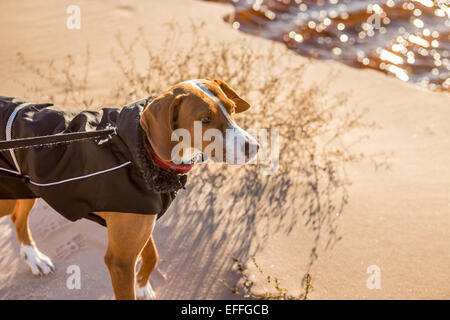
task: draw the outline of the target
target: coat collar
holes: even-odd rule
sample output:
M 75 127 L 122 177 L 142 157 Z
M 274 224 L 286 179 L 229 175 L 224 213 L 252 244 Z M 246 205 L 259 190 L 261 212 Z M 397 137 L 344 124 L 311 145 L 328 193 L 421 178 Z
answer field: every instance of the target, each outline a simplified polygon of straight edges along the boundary
M 157 164 L 155 159 L 148 150 L 149 142 L 143 130 L 140 125 L 140 117 L 144 108 L 155 96 L 151 96 L 146 99 L 139 100 L 122 108 L 118 117 L 116 126 L 118 133 L 118 139 L 122 142 L 118 145 L 124 145 L 127 150 L 128 157 L 137 168 L 140 178 L 144 180 L 148 189 L 160 193 L 164 193 L 175 192 L 180 189 L 184 188 L 187 181 L 187 175 L 175 172 L 174 170 L 166 170 L 162 168 L 160 164 Z

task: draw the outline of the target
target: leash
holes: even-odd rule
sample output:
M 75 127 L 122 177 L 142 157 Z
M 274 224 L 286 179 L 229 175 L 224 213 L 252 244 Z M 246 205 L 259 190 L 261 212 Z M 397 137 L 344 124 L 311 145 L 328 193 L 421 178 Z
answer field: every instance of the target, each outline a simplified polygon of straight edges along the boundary
M 39 146 L 43 146 L 50 145 L 66 143 L 89 139 L 107 137 L 111 138 L 112 135 L 117 135 L 116 128 L 110 128 L 106 129 L 93 131 L 81 132 L 59 134 L 25 138 L 14 139 L 5 141 L 0 141 L 0 152 L 3 151 L 27 148 Z

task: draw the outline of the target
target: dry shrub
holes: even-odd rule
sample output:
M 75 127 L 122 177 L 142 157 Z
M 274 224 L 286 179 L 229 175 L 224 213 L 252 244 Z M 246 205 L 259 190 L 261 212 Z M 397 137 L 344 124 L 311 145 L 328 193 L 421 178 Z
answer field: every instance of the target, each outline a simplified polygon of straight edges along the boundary
M 278 278 L 270 275 L 266 275 L 254 256 L 252 256 L 251 261 L 258 271 L 264 277 L 266 284 L 272 288 L 261 294 L 256 294 L 251 291 L 254 284 L 254 281 L 250 279 L 249 273 L 240 260 L 234 257 L 232 257 L 237 269 L 237 271 L 241 277 L 242 286 L 241 293 L 239 288 L 235 286 L 231 286 L 225 279 L 219 279 L 234 295 L 241 295 L 245 298 L 263 300 L 307 300 L 310 293 L 313 289 L 311 276 L 309 273 L 305 274 L 305 278 L 303 292 L 297 296 L 292 296 L 287 289 L 282 287 Z
M 330 97 L 327 93 L 327 85 L 306 85 L 301 76 L 306 68 L 305 64 L 281 65 L 280 61 L 287 49 L 275 45 L 258 51 L 244 38 L 238 42 L 211 43 L 207 37 L 201 35 L 202 24 L 192 24 L 191 29 L 184 30 L 176 24 L 168 25 L 167 41 L 162 48 L 155 49 L 144 38 L 142 29 L 132 41 L 125 43 L 122 36 L 117 36 L 120 51 L 112 51 L 113 59 L 122 71 L 123 80 L 114 91 L 117 99 L 124 103 L 147 95 L 152 92 L 160 92 L 181 81 L 206 77 L 219 78 L 227 82 L 239 93 L 249 99 L 253 107 L 247 112 L 237 117 L 243 128 L 261 128 L 278 129 L 280 137 L 280 167 L 276 175 L 266 176 L 260 174 L 261 167 L 253 165 L 242 168 L 244 172 L 234 184 L 242 187 L 232 191 L 230 202 L 240 203 L 228 209 L 236 209 L 246 213 L 236 221 L 247 231 L 252 230 L 256 215 L 261 219 L 266 218 L 277 231 L 290 232 L 302 217 L 305 225 L 314 235 L 314 244 L 311 249 L 306 272 L 300 280 L 302 287 L 308 288 L 311 278 L 309 271 L 318 256 L 320 245 L 329 249 L 340 239 L 337 222 L 348 200 L 347 186 L 350 182 L 346 174 L 345 165 L 369 158 L 377 168 L 387 166 L 387 155 L 382 152 L 370 155 L 358 152 L 358 144 L 368 138 L 367 132 L 376 128 L 376 124 L 363 120 L 367 110 L 349 106 L 347 102 L 348 94 L 344 93 Z M 221 210 L 214 207 L 216 190 L 225 185 L 229 178 L 226 166 L 218 170 L 213 166 L 209 166 L 200 171 L 196 171 L 190 179 L 200 185 L 201 191 L 208 190 L 206 210 L 220 214 Z M 137 68 L 132 57 L 138 47 L 146 52 L 148 65 L 144 68 Z M 266 298 L 293 298 L 281 290 L 277 278 L 271 277 L 275 287 L 274 293 L 267 293 Z M 187 214 L 196 214 L 196 197 L 188 195 L 182 200 Z M 198 41 L 177 46 L 189 32 Z M 301 205 L 289 205 L 291 196 L 297 192 Z M 188 188 L 188 193 L 199 193 L 200 189 L 195 187 Z M 239 238 L 242 234 L 237 231 L 228 235 Z M 244 296 L 255 298 L 251 293 L 244 289 Z M 262 194 L 269 196 L 269 207 L 266 199 Z M 246 258 L 250 256 L 245 251 L 242 255 Z
M 260 174 L 261 165 L 244 166 L 239 177 L 233 176 L 233 184 L 242 186 L 229 194 L 231 206 L 226 209 L 216 207 L 217 197 L 215 193 L 229 181 L 228 167 L 224 166 L 217 170 L 217 165 L 209 165 L 192 173 L 183 200 L 183 214 L 190 215 L 189 224 L 198 226 L 206 223 L 199 211 L 220 215 L 225 210 L 237 211 L 235 215 L 222 216 L 220 223 L 231 225 L 227 236 L 242 240 L 235 253 L 242 259 L 249 259 L 256 252 L 249 252 L 253 238 L 256 234 L 256 222 L 266 219 L 268 227 L 264 238 L 269 238 L 271 232 L 291 232 L 300 221 L 312 233 L 314 241 L 304 275 L 299 279 L 302 287 L 307 288 L 311 277 L 309 272 L 321 249 L 331 248 L 340 238 L 338 231 L 338 219 L 348 200 L 347 186 L 350 182 L 345 169 L 347 164 L 361 161 L 368 158 L 378 167 L 387 167 L 387 156 L 382 152 L 370 155 L 358 151 L 358 144 L 368 137 L 366 133 L 375 128 L 375 124 L 363 120 L 367 110 L 349 106 L 346 93 L 330 97 L 327 93 L 328 84 L 312 85 L 303 81 L 302 74 L 306 66 L 298 61 L 293 65 L 284 65 L 280 62 L 287 49 L 276 45 L 256 51 L 247 38 L 235 42 L 212 43 L 207 36 L 202 35 L 202 22 L 185 29 L 176 24 L 167 25 L 167 40 L 162 47 L 154 47 L 151 42 L 146 41 L 143 30 L 139 29 L 136 36 L 132 39 L 117 35 L 117 46 L 111 49 L 112 60 L 121 72 L 122 78 L 108 97 L 103 97 L 108 105 L 120 106 L 153 93 L 159 93 L 184 80 L 208 77 L 222 79 L 250 101 L 254 107 L 237 118 L 242 127 L 278 129 L 280 137 L 280 167 L 275 175 L 265 176 Z M 89 107 L 92 101 L 86 93 L 89 55 L 87 51 L 85 73 L 79 75 L 71 73 L 73 59 L 68 55 L 66 65 L 57 71 L 51 62 L 47 73 L 32 66 L 21 56 L 21 61 L 29 70 L 66 94 L 61 104 L 69 100 Z M 182 243 L 190 231 L 184 231 L 172 236 L 169 243 Z M 147 66 L 137 65 L 136 52 L 145 52 Z M 188 196 L 192 193 L 197 194 L 201 191 L 205 198 L 203 207 L 199 207 L 195 196 Z M 182 39 L 187 34 L 197 40 L 188 45 Z M 226 252 L 217 244 L 217 256 L 226 256 Z M 215 231 L 205 231 L 200 240 L 205 240 Z M 176 228 L 178 222 L 169 217 L 169 221 Z M 279 292 L 279 296 L 287 298 L 288 294 Z M 254 251 L 260 250 L 256 245 Z
M 31 84 L 19 80 L 18 82 L 25 90 L 25 94 L 23 98 L 40 99 L 45 99 L 56 104 L 66 105 L 88 108 L 93 107 L 94 99 L 88 95 L 88 85 L 90 58 L 90 53 L 89 46 L 87 46 L 83 61 L 79 61 L 72 54 L 67 54 L 61 63 L 56 63 L 52 60 L 43 67 L 36 67 L 33 63 L 29 62 L 21 52 L 17 54 L 19 62 L 31 74 L 37 77 L 38 81 Z M 47 94 L 43 89 L 43 85 L 49 85 L 54 89 L 50 92 L 55 92 L 59 95 Z M 83 72 L 79 72 L 78 64 L 82 64 L 82 68 Z

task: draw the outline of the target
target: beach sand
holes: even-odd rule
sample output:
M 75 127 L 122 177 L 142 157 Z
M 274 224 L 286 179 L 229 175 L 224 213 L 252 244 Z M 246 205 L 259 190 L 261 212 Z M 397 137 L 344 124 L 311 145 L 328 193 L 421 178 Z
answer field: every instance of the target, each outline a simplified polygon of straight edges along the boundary
M 266 216 L 249 220 L 244 206 L 230 206 L 229 192 L 240 188 L 230 175 L 221 188 L 213 190 L 198 189 L 198 199 L 186 199 L 181 191 L 176 201 L 156 226 L 155 237 L 160 254 L 160 262 L 151 279 L 159 299 L 240 299 L 242 295 L 235 295 L 218 279 L 223 279 L 233 287 L 241 281 L 232 256 L 242 260 L 254 285 L 254 292 L 259 293 L 270 287 L 251 261 L 253 255 L 264 274 L 279 278 L 281 286 L 294 296 L 305 291 L 301 281 L 307 271 L 311 276 L 313 290 L 308 294 L 308 299 L 450 299 L 450 124 L 449 94 L 427 91 L 372 70 L 356 69 L 331 61 L 311 60 L 286 51 L 286 61 L 298 60 L 309 65 L 304 75 L 305 85 L 328 81 L 327 96 L 348 90 L 350 103 L 370 110 L 366 119 L 377 122 L 381 129 L 371 132 L 371 139 L 361 145 L 361 150 L 382 150 L 392 153 L 390 170 L 375 170 L 369 162 L 348 165 L 347 172 L 352 184 L 348 189 L 349 201 L 338 221 L 340 240 L 330 249 L 320 251 L 312 267 L 308 269 L 315 236 L 305 225 L 305 220 L 287 216 L 283 223 L 296 220 L 289 231 L 272 224 Z M 36 67 L 45 68 L 50 60 L 61 61 L 65 55 L 82 56 L 89 44 L 91 59 L 88 93 L 93 97 L 108 94 L 119 78 L 119 72 L 111 66 L 110 51 L 117 31 L 124 37 L 136 34 L 137 27 L 142 27 L 146 37 L 155 46 L 165 41 L 165 24 L 175 21 L 183 26 L 198 21 L 206 21 L 201 31 L 213 41 L 233 42 L 245 39 L 262 51 L 272 45 L 270 41 L 249 36 L 232 29 L 222 18 L 234 10 L 228 5 L 198 1 L 168 0 L 127 1 L 76 1 L 81 8 L 82 25 L 80 30 L 67 30 L 66 25 L 66 10 L 73 0 L 23 1 L 2 0 L 0 4 L 2 49 L 0 55 L 0 95 L 21 97 L 30 95 L 20 83 L 30 84 L 36 81 L 34 75 L 27 73 L 16 56 L 19 51 Z M 0 299 L 113 299 L 113 293 L 107 269 L 103 261 L 107 240 L 106 228 L 86 220 L 70 223 L 40 200 L 31 213 L 30 226 L 38 247 L 56 263 L 56 273 L 45 277 L 34 277 L 19 255 L 19 248 L 14 228 L 9 217 L 0 218 Z M 79 265 L 81 272 L 81 289 L 67 290 L 67 267 L 71 265 Z M 381 271 L 381 289 L 367 288 L 368 266 L 377 265 Z M 55 97 L 64 94 L 47 84 L 42 83 L 41 90 Z M 212 211 L 204 195 L 209 192 L 217 199 Z M 294 195 L 289 195 L 283 207 L 295 206 Z M 237 175 L 243 170 L 237 167 L 230 170 Z M 334 75 L 332 81 L 326 80 L 331 69 Z M 177 41 L 194 41 L 188 37 Z M 185 207 L 195 203 L 195 209 Z

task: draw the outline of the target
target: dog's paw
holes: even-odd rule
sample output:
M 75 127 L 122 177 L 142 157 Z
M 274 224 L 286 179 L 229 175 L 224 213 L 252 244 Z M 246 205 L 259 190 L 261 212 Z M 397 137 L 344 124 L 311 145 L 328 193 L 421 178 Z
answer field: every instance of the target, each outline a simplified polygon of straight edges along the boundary
M 152 300 L 156 298 L 156 295 L 152 288 L 150 283 L 148 281 L 147 284 L 142 287 L 139 286 L 139 284 L 136 284 L 136 296 L 138 300 Z
M 36 275 L 46 275 L 50 273 L 55 271 L 55 267 L 50 258 L 45 255 L 37 248 L 33 246 L 29 245 L 22 245 L 20 249 L 20 255 L 26 262 L 30 267 L 33 274 Z

